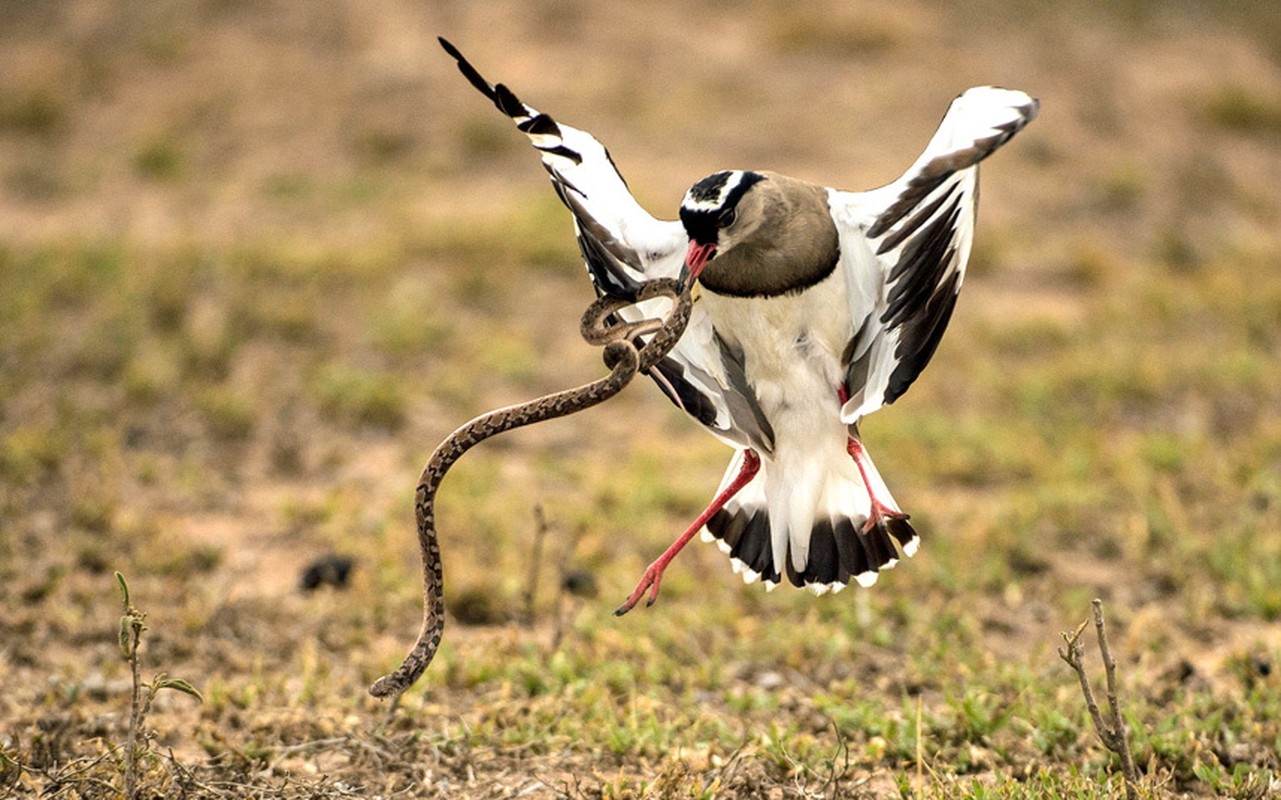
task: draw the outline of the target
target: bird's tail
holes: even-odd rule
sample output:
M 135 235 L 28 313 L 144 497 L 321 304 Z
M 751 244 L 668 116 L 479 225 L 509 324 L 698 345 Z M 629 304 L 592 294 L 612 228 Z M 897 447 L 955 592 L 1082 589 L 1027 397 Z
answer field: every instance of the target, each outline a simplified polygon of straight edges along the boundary
M 868 526 L 871 507 L 868 489 L 848 456 L 842 453 L 828 461 L 814 456 L 808 463 L 816 467 L 800 474 L 777 461 L 763 460 L 759 473 L 709 520 L 701 535 L 704 540 L 713 541 L 730 557 L 733 568 L 749 584 L 762 579 L 770 590 L 785 577 L 793 584 L 820 594 L 843 589 L 851 579 L 865 587 L 875 583 L 880 570 L 894 567 L 901 555 L 912 556 L 921 541 L 905 516 L 888 516 Z M 894 501 L 869 458 L 864 455 L 864 466 L 877 498 L 893 507 Z M 745 451 L 739 451 L 731 462 L 721 486 L 722 491 L 740 472 Z

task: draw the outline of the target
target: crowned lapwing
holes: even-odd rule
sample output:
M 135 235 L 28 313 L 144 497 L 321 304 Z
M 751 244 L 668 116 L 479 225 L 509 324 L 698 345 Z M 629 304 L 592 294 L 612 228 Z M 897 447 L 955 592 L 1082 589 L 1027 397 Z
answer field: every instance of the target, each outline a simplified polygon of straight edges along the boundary
M 641 282 L 658 277 L 681 277 L 691 285 L 695 301 L 687 331 L 668 357 L 649 373 L 670 400 L 736 451 L 712 505 L 650 567 L 618 613 L 626 613 L 645 595 L 654 603 L 666 565 L 697 532 L 717 543 L 749 584 L 761 578 L 771 589 L 784 578 L 819 594 L 844 588 L 851 578 L 864 587 L 919 546 L 919 538 L 876 470 L 859 437 L 858 421 L 901 396 L 930 361 L 947 326 L 963 281 L 974 230 L 979 162 L 999 148 L 1036 116 L 1039 103 L 1023 92 L 993 87 L 970 88 L 954 100 L 920 158 L 897 180 L 879 189 L 850 193 L 759 170 L 721 170 L 694 183 L 681 202 L 678 221 L 656 220 L 635 201 L 605 148 L 589 133 L 564 125 L 524 104 L 506 86 L 489 84 L 450 42 L 440 39 L 465 76 L 524 132 L 541 155 L 555 190 L 573 215 L 580 249 L 597 293 L 631 297 Z M 654 309 L 630 309 L 638 320 Z

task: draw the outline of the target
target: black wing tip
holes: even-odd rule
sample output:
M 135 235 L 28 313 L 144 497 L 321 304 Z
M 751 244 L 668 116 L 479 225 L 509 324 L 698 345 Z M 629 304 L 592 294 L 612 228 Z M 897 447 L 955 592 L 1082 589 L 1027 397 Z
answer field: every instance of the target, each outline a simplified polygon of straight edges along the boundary
M 514 94 L 502 84 L 491 85 L 462 54 L 460 50 L 441 35 L 437 40 L 448 55 L 454 58 L 461 73 L 474 87 L 492 101 L 499 110 L 512 117 L 524 115 L 525 107 Z
M 449 55 L 457 60 L 465 60 L 456 46 L 452 44 L 449 40 L 442 36 L 438 36 L 437 39 L 443 48 Z
M 1022 116 L 1022 124 L 1025 125 L 1036 119 L 1040 110 L 1040 98 L 1030 97 L 1029 103 L 1019 107 L 1019 110 Z
M 513 119 L 529 115 L 530 111 L 524 104 L 506 85 L 499 83 L 493 87 L 494 91 L 492 98 L 499 109 Z

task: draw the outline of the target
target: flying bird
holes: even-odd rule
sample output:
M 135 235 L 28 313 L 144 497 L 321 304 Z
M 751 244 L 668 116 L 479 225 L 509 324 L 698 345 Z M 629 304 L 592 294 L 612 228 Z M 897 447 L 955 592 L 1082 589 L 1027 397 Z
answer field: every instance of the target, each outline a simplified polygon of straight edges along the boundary
M 628 612 L 645 594 L 654 603 L 667 565 L 695 534 L 716 542 L 748 584 L 762 579 L 770 589 L 786 579 L 819 594 L 843 589 L 852 579 L 864 587 L 919 547 L 919 537 L 881 478 L 859 436 L 859 420 L 902 396 L 929 362 L 947 326 L 963 281 L 975 225 L 979 162 L 1002 146 L 1037 115 L 1039 102 L 1021 91 L 986 86 L 969 89 L 954 99 L 923 153 L 896 181 L 861 193 L 828 188 L 763 170 L 723 170 L 700 179 L 684 195 L 677 220 L 657 220 L 636 202 L 606 149 L 597 139 L 525 104 L 503 84 L 492 85 L 443 37 L 441 43 L 467 79 L 515 123 L 539 152 L 556 192 L 573 216 L 579 246 L 597 294 L 631 298 L 644 281 L 666 276 L 686 280 L 695 300 L 687 331 L 669 355 L 648 373 L 670 400 L 736 452 L 708 509 L 648 568 L 617 614 Z M 653 313 L 642 305 L 626 312 L 637 320 Z

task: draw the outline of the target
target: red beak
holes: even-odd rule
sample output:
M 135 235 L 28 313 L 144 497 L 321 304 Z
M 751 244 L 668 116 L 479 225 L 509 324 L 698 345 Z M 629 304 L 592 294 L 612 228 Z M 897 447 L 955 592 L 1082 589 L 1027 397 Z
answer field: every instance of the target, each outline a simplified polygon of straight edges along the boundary
M 685 262 L 687 284 L 692 285 L 707 264 L 715 254 L 717 246 L 715 242 L 709 243 L 701 243 L 691 239 Z

